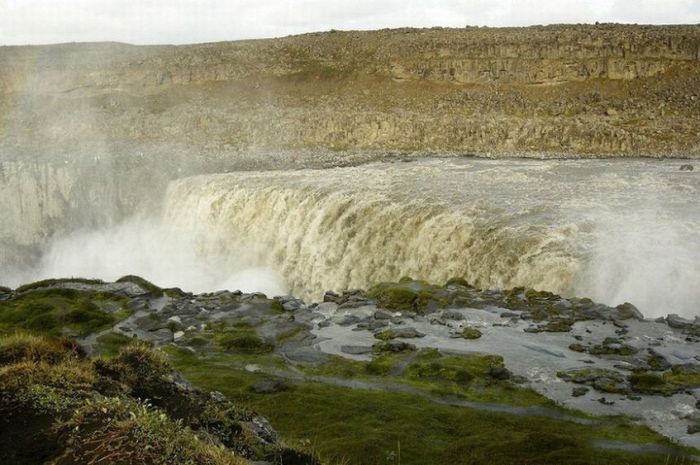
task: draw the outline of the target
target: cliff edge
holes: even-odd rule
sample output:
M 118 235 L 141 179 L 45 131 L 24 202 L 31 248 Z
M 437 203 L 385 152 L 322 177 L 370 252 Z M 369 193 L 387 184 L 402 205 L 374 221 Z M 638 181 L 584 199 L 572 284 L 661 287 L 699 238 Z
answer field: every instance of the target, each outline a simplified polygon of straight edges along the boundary
M 90 146 L 92 151 L 127 151 L 168 146 L 175 152 L 222 155 L 259 150 L 338 150 L 445 152 L 497 156 L 661 156 L 700 157 L 700 25 L 646 26 L 605 24 L 536 26 L 526 28 L 402 29 L 371 31 L 333 31 L 272 39 L 178 46 L 135 46 L 111 43 L 0 47 L 0 146 L 3 152 L 52 151 Z

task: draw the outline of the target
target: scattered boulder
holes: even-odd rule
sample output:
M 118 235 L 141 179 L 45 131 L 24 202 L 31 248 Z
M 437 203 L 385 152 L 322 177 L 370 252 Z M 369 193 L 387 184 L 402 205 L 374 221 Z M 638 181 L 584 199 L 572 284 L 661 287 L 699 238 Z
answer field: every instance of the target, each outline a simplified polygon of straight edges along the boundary
M 472 340 L 476 339 L 479 339 L 482 335 L 481 331 L 475 328 L 471 327 L 465 327 L 460 333 L 460 334 L 463 338 Z
M 589 385 L 599 391 L 611 393 L 627 394 L 631 392 L 630 384 L 625 376 L 616 371 L 602 368 L 579 368 L 558 372 L 557 376 L 565 381 L 581 384 Z
M 372 347 L 366 346 L 344 345 L 340 347 L 341 352 L 348 354 L 355 355 L 360 355 L 367 354 L 372 352 Z
M 376 311 L 373 315 L 375 319 L 380 320 L 388 320 L 392 319 L 393 315 L 393 314 L 387 311 L 381 309 Z
M 693 171 L 694 169 L 694 165 L 690 164 L 681 164 L 679 168 L 680 171 Z
M 615 311 L 617 314 L 617 319 L 621 320 L 634 319 L 639 320 L 643 320 L 644 318 L 643 314 L 633 305 L 630 303 L 626 302 L 615 307 Z
M 387 341 L 390 340 L 399 338 L 406 339 L 416 338 L 420 338 L 426 335 L 411 327 L 405 328 L 398 328 L 390 329 L 376 333 L 375 338 Z
M 324 303 L 329 302 L 335 303 L 337 304 L 340 299 L 340 296 L 336 293 L 332 291 L 326 291 L 323 297 L 323 301 Z
M 593 355 L 606 355 L 629 356 L 637 353 L 638 349 L 628 344 L 623 343 L 619 338 L 609 338 L 604 339 L 603 344 L 595 345 L 588 350 L 589 353 Z
M 382 341 L 377 343 L 373 345 L 373 350 L 376 352 L 388 352 L 397 353 L 409 351 L 414 351 L 418 349 L 415 345 L 408 343 L 404 341 L 392 340 L 387 341 Z
M 456 310 L 446 310 L 442 312 L 442 318 L 446 320 L 459 321 L 461 321 L 465 319 L 464 315 L 460 312 Z
M 689 329 L 694 326 L 694 322 L 684 318 L 676 314 L 669 314 L 665 320 L 668 325 L 669 326 L 676 329 Z
M 575 397 L 579 397 L 583 396 L 589 392 L 591 390 L 587 387 L 581 386 L 577 386 L 572 389 L 572 396 Z

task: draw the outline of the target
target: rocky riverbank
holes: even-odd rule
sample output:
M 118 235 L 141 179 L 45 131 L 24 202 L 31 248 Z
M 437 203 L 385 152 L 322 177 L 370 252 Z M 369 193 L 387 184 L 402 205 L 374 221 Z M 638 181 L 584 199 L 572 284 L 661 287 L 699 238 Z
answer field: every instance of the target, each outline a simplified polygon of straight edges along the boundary
M 306 383 L 415 396 L 437 405 L 452 405 L 487 414 L 549 419 L 583 428 L 608 429 L 613 424 L 607 415 L 620 415 L 647 426 L 686 446 L 700 447 L 698 407 L 700 400 L 700 319 L 690 320 L 671 315 L 650 322 L 631 303 L 610 307 L 582 298 L 567 299 L 550 293 L 518 288 L 503 292 L 476 289 L 458 278 L 440 286 L 406 278 L 397 283 L 384 283 L 363 291 L 328 292 L 321 303 L 308 304 L 297 298 L 224 291 L 196 295 L 176 289 L 161 289 L 137 277 L 127 277 L 115 283 L 62 280 L 37 283 L 0 293 L 0 326 L 53 332 L 74 337 L 88 353 L 106 355 L 139 339 L 166 350 L 191 377 L 218 385 L 217 378 L 205 378 L 208 369 L 252 379 L 249 389 L 257 395 L 280 395 Z M 94 304 L 79 317 L 55 302 L 56 298 L 88 299 Z M 606 436 L 593 439 L 591 443 L 632 450 Z M 657 452 L 688 454 L 663 445 Z M 32 311 L 38 302 L 45 309 L 36 315 L 19 313 Z M 607 417 L 585 416 L 581 412 Z

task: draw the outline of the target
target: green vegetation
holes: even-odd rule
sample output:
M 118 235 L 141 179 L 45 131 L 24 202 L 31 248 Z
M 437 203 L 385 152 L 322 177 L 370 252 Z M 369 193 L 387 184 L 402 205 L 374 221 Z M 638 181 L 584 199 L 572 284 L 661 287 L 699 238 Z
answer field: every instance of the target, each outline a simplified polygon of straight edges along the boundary
M 460 335 L 466 339 L 474 340 L 475 339 L 479 339 L 482 335 L 481 331 L 475 328 L 470 327 L 466 327 L 461 331 Z
M 446 282 L 445 287 L 450 286 L 460 286 L 468 288 L 473 287 L 464 279 L 459 277 L 455 277 L 450 279 Z
M 65 283 L 95 284 L 105 284 L 102 280 L 95 279 L 75 278 L 63 278 L 61 279 L 48 279 L 39 281 L 32 283 L 26 284 L 19 287 L 16 290 L 17 293 L 21 293 Z
M 635 391 L 647 394 L 656 394 L 668 396 L 691 389 L 700 388 L 700 372 L 682 365 L 675 365 L 668 371 L 662 373 L 656 372 L 636 372 L 630 375 L 629 379 L 632 386 Z
M 617 355 L 626 356 L 633 355 L 639 351 L 631 346 L 627 344 L 617 344 L 613 345 L 609 344 L 603 344 L 601 345 L 595 345 L 589 349 L 589 353 L 595 355 Z
M 48 463 L 71 465 L 104 463 L 166 465 L 244 465 L 250 460 L 280 463 L 284 457 L 295 456 L 310 464 L 314 461 L 306 454 L 270 443 L 260 431 L 249 426 L 255 417 L 253 413 L 203 392 L 183 389 L 169 377 L 172 369 L 166 355 L 142 343 L 133 343 L 124 348 L 114 357 L 107 360 L 86 358 L 71 341 L 18 333 L 0 340 L 0 440 L 0 462 L 4 465 L 44 465 Z M 146 403 L 138 399 L 150 399 Z
M 99 398 L 94 401 L 87 401 L 74 412 L 70 419 L 60 426 L 60 430 L 70 443 L 75 445 L 70 452 L 72 460 L 78 463 L 144 463 L 158 465 L 184 464 L 243 465 L 249 463 L 241 457 L 234 457 L 230 452 L 211 443 L 203 441 L 188 428 L 147 405 L 129 399 L 119 398 Z
M 11 300 L 0 302 L 0 332 L 10 332 L 16 329 L 22 329 L 38 333 L 58 335 L 67 330 L 72 333 L 83 335 L 91 333 L 110 326 L 117 321 L 117 316 L 107 312 L 106 308 L 121 308 L 122 298 L 101 293 L 82 292 L 70 289 L 55 288 L 57 289 L 42 289 L 23 293 Z
M 257 334 L 254 329 L 244 325 L 239 326 L 219 331 L 215 336 L 215 342 L 217 346 L 226 351 L 249 353 L 263 353 L 272 351 L 273 345 L 262 340 Z
M 381 283 L 371 287 L 368 291 L 368 295 L 376 300 L 379 307 L 393 310 L 414 311 L 418 313 L 424 313 L 432 309 L 447 307 L 451 302 L 450 297 L 450 293 L 440 286 L 431 285 L 424 281 L 416 280 L 410 280 L 410 278 L 404 278 L 398 283 Z
M 107 358 L 115 356 L 125 347 L 136 342 L 136 338 L 125 336 L 125 335 L 113 332 L 109 332 L 100 336 L 96 340 L 97 343 L 95 349 L 97 354 Z
M 520 416 L 477 411 L 434 403 L 419 396 L 396 392 L 352 389 L 312 382 L 294 382 L 290 390 L 256 395 L 250 386 L 266 379 L 267 375 L 210 364 L 195 355 L 182 352 L 173 355 L 173 364 L 198 386 L 221 391 L 230 398 L 267 416 L 290 444 L 312 444 L 326 463 L 342 462 L 348 464 L 389 463 L 387 456 L 395 456 L 400 441 L 402 464 L 448 463 L 453 464 L 591 464 L 658 464 L 659 457 L 596 449 L 590 443 L 596 439 L 610 439 L 634 442 L 666 442 L 647 429 L 622 422 L 612 422 L 608 425 L 587 426 L 535 416 Z M 367 374 L 366 363 L 334 360 L 337 365 L 323 369 L 326 375 L 349 373 Z M 483 375 L 486 364 L 477 363 L 473 368 L 478 376 Z M 429 353 L 424 356 L 429 360 L 439 355 Z M 389 356 L 382 359 L 382 363 L 396 358 Z M 449 368 L 453 362 L 448 360 L 443 363 Z

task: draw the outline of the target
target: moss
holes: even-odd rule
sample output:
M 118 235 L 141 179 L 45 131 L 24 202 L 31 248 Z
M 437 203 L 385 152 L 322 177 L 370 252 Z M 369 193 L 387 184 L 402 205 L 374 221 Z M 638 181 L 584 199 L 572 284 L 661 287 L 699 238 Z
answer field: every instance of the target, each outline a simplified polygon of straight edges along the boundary
M 446 282 L 445 287 L 450 286 L 460 286 L 468 288 L 472 287 L 471 286 L 465 279 L 458 277 L 454 277 L 452 278 L 451 278 Z
M 466 327 L 461 331 L 460 335 L 466 339 L 474 340 L 472 339 L 479 339 L 482 335 L 481 331 L 475 328 L 470 327 Z
M 416 346 L 412 344 L 402 341 L 397 341 L 392 340 L 388 341 L 381 341 L 373 344 L 372 349 L 375 354 L 396 353 L 408 352 L 417 350 Z
M 93 360 L 76 356 L 65 341 L 18 334 L 0 340 L 0 354 L 7 363 L 0 366 L 0 462 L 9 464 L 146 463 L 153 465 L 192 465 L 197 464 L 220 465 L 241 465 L 249 462 L 238 457 L 246 457 L 252 460 L 279 463 L 280 454 L 295 453 L 286 448 L 268 444 L 250 424 L 255 418 L 250 412 L 201 391 L 180 388 L 170 376 L 171 368 L 165 354 L 139 342 L 124 347 L 114 358 Z M 150 399 L 148 405 L 135 399 Z
M 524 297 L 528 300 L 542 299 L 546 299 L 559 298 L 554 294 L 547 291 L 539 291 L 532 289 L 528 289 L 524 291 Z
M 613 345 L 605 344 L 600 345 L 595 345 L 589 349 L 589 353 L 596 355 L 613 355 L 628 356 L 636 354 L 639 351 L 635 348 L 626 344 L 617 344 Z
M 558 372 L 556 375 L 564 380 L 580 384 L 585 384 L 591 386 L 600 391 L 612 393 L 627 394 L 631 393 L 631 388 L 626 377 L 616 371 L 602 368 L 583 368 Z
M 469 463 L 475 465 L 497 465 L 535 463 L 544 465 L 579 464 L 617 465 L 623 463 L 650 465 L 658 463 L 659 457 L 596 449 L 591 445 L 594 439 L 610 439 L 637 442 L 653 441 L 670 444 L 650 430 L 621 421 L 600 425 L 582 425 L 539 416 L 520 416 L 485 412 L 435 403 L 418 395 L 387 391 L 354 389 L 314 382 L 296 382 L 293 390 L 261 395 L 252 394 L 249 387 L 265 379 L 264 375 L 207 364 L 206 359 L 188 359 L 182 364 L 176 359 L 175 364 L 197 385 L 219 391 L 268 417 L 289 444 L 311 443 L 325 463 L 369 464 L 387 462 L 387 452 L 396 451 L 398 441 L 401 448 L 401 464 L 408 465 L 443 463 Z M 435 360 L 443 357 L 434 350 L 415 353 L 416 360 Z M 479 378 L 474 378 L 465 388 L 478 383 Z M 393 360 L 397 363 L 403 355 L 394 355 Z M 421 385 L 430 381 L 418 380 Z
M 450 304 L 450 300 L 446 297 L 435 292 L 428 290 L 421 290 L 418 294 L 415 304 L 417 309 L 426 310 L 432 307 L 443 308 Z
M 271 344 L 265 342 L 256 334 L 254 330 L 241 329 L 235 330 L 236 329 L 223 332 L 217 335 L 215 340 L 217 345 L 224 350 L 229 351 L 238 351 L 248 353 L 262 353 L 272 351 L 273 347 Z
M 379 307 L 392 310 L 415 311 L 419 313 L 424 313 L 435 308 L 442 308 L 451 304 L 451 294 L 443 288 L 432 285 L 424 281 L 418 280 L 405 280 L 399 283 L 381 283 L 372 287 L 368 291 L 368 295 L 376 300 Z
M 123 348 L 136 342 L 136 339 L 125 335 L 113 332 L 109 332 L 96 338 L 96 345 L 95 349 L 98 354 L 107 357 L 115 357 Z
M 186 341 L 187 345 L 195 347 L 202 347 L 207 345 L 211 342 L 209 340 L 205 338 L 200 336 L 196 336 L 191 338 Z
M 15 363 L 22 361 L 57 363 L 72 358 L 78 358 L 82 356 L 82 352 L 79 347 L 75 342 L 61 338 L 46 338 L 20 332 L 18 332 L 0 338 L 0 365 Z
M 655 373 L 651 373 L 637 372 L 630 375 L 629 379 L 634 391 L 649 394 L 658 394 L 668 396 L 674 394 L 677 390 L 675 387 L 667 383 L 666 379 L 662 375 Z
M 392 330 L 385 330 L 375 333 L 374 336 L 375 338 L 384 341 L 388 341 L 393 339 L 396 337 L 394 331 Z
M 377 300 L 378 305 L 381 307 L 394 310 L 413 310 L 415 301 L 417 297 L 417 293 L 412 289 L 401 286 L 392 286 L 381 285 L 371 288 L 368 292 L 369 295 Z
M 582 344 L 578 343 L 571 343 L 573 344 L 569 345 L 569 349 L 573 351 L 583 353 L 588 351 L 588 347 Z
M 674 385 L 681 389 L 692 389 L 700 387 L 700 374 L 694 366 L 675 365 L 671 369 L 671 371 L 664 374 L 664 378 L 666 382 Z
M 35 282 L 23 285 L 17 288 L 16 291 L 18 293 L 24 293 L 30 291 L 53 286 L 60 284 L 69 283 L 92 284 L 104 284 L 104 281 L 96 279 L 74 278 L 66 278 L 64 279 L 48 279 Z
M 120 283 L 126 282 L 130 283 L 135 284 L 143 289 L 149 293 L 154 297 L 160 297 L 164 295 L 163 289 L 159 287 L 147 280 L 141 277 L 133 275 L 128 275 L 120 278 L 115 282 Z
M 84 292 L 68 289 L 40 289 L 23 293 L 10 300 L 0 302 L 0 330 L 11 331 L 18 329 L 30 330 L 36 333 L 58 335 L 62 333 L 64 329 L 83 335 L 108 327 L 117 320 L 114 316 L 100 307 L 107 306 L 111 308 L 116 304 L 121 304 L 122 300 L 115 296 Z
M 70 459 L 74 463 L 146 463 L 154 465 L 179 465 L 205 463 L 211 465 L 242 465 L 248 462 L 244 459 L 235 457 L 228 451 L 218 447 L 210 441 L 199 438 L 188 428 L 149 406 L 129 399 L 104 397 L 87 402 L 74 412 L 71 418 L 60 425 L 59 429 L 73 447 L 67 450 L 59 461 Z
M 573 320 L 556 319 L 547 322 L 543 327 L 542 325 L 542 330 L 546 332 L 569 332 L 571 329 L 573 324 Z
M 273 313 L 280 314 L 284 313 L 284 310 L 283 305 L 280 301 L 276 300 L 272 300 L 270 309 Z
M 485 355 L 457 356 L 456 355 L 444 356 L 440 353 L 424 355 L 416 359 L 408 368 L 407 375 L 409 379 L 420 380 L 427 380 L 461 384 L 467 384 L 476 379 L 486 380 L 494 368 L 504 368 L 503 358 L 499 356 Z

